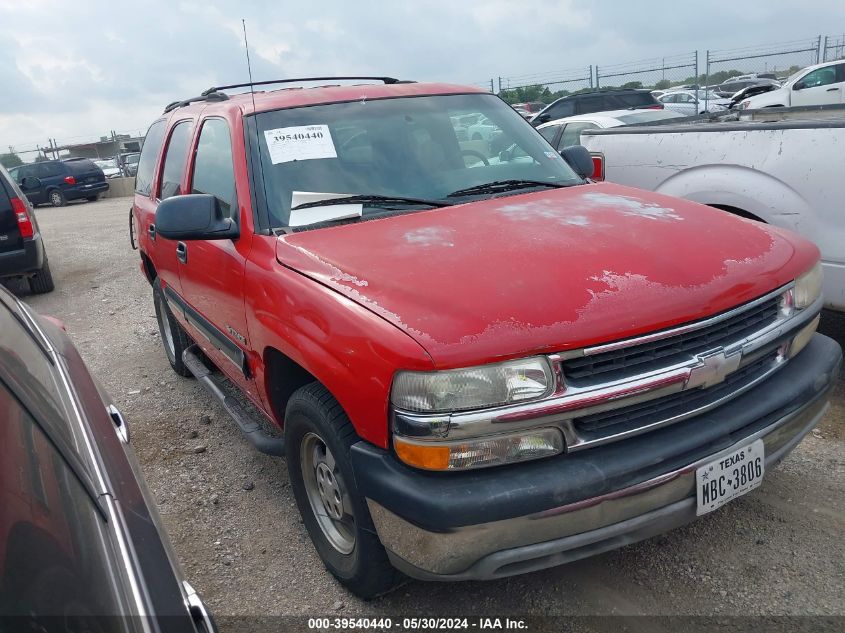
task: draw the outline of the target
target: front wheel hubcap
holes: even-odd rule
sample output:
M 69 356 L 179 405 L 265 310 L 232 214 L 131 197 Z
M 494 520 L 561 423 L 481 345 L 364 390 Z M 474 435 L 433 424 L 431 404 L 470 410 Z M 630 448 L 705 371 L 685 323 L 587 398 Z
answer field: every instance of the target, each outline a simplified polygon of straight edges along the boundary
M 355 519 L 347 488 L 331 450 L 319 436 L 309 432 L 303 439 L 300 448 L 301 471 L 310 507 L 324 536 L 337 551 L 347 555 L 353 551 L 355 543 Z

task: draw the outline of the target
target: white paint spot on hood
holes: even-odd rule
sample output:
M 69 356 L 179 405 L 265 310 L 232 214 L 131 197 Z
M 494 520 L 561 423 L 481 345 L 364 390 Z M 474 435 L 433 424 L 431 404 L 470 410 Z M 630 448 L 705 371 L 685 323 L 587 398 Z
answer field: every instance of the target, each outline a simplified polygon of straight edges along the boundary
M 438 246 L 453 247 L 452 234 L 452 229 L 441 227 L 431 226 L 433 227 L 422 227 L 405 233 L 404 238 L 407 243 L 414 245 L 425 247 Z

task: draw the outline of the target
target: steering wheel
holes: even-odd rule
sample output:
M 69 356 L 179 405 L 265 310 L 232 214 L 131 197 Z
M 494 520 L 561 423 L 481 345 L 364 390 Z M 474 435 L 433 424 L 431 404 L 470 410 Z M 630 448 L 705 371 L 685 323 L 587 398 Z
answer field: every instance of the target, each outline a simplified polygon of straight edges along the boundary
M 462 157 L 469 156 L 474 157 L 478 159 L 482 162 L 484 166 L 489 166 L 489 162 L 487 158 L 481 153 L 477 151 L 469 149 L 462 149 L 461 152 Z

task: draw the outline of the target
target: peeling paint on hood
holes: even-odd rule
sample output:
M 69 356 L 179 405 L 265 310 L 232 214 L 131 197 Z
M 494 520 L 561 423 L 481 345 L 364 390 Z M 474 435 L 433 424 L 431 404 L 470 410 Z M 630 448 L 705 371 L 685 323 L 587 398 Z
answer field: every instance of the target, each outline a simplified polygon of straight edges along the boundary
M 491 199 L 364 222 L 285 235 L 277 239 L 277 261 L 349 297 L 407 332 L 425 348 L 438 367 L 452 367 L 551 351 L 560 351 L 632 336 L 716 314 L 775 289 L 810 268 L 818 255 L 816 247 L 801 238 L 691 202 L 607 183 L 601 183 Z

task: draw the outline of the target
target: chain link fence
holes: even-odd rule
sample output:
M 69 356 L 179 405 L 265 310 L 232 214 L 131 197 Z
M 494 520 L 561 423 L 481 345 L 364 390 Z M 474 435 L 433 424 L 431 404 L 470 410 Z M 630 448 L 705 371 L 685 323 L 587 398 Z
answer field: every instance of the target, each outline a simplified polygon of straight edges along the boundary
M 821 61 L 827 62 L 845 58 L 845 34 L 838 36 L 825 36 L 823 41 L 822 50 L 822 57 Z
M 747 74 L 763 75 L 773 79 L 783 78 L 806 66 L 818 63 L 820 59 L 821 36 L 812 39 L 798 40 L 772 45 L 761 45 L 729 50 L 707 50 L 704 82 L 708 85 L 718 84 L 732 77 Z
M 579 68 L 506 77 L 500 76 L 497 79 L 498 94 L 506 100 L 512 103 L 527 101 L 541 101 L 548 103 L 561 96 L 593 87 L 593 71 L 592 66 Z
M 596 86 L 603 88 L 616 87 L 666 89 L 674 85 L 695 83 L 698 75 L 698 51 L 687 54 L 644 60 L 622 64 L 596 66 Z

